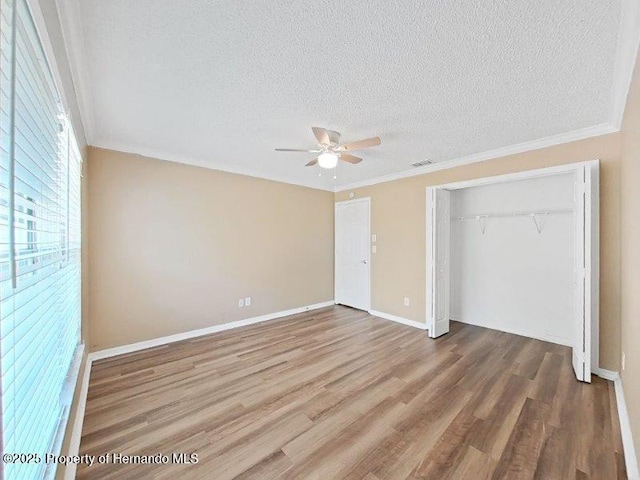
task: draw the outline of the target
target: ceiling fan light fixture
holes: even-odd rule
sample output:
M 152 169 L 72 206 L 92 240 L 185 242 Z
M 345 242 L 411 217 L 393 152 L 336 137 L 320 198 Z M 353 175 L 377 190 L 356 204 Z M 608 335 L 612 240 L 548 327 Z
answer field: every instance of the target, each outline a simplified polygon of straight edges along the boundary
M 331 152 L 325 152 L 318 156 L 318 163 L 320 167 L 327 169 L 331 169 L 336 167 L 338 160 L 338 154 Z

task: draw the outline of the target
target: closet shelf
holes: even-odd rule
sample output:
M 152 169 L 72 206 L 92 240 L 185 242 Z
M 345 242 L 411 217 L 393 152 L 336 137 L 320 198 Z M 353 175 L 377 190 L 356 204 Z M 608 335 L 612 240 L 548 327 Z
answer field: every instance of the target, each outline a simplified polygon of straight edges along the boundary
M 527 212 L 520 212 L 496 214 L 485 214 L 461 216 L 452 216 L 451 221 L 464 220 L 477 220 L 479 223 L 482 235 L 485 233 L 486 225 L 486 219 L 492 218 L 528 217 L 532 219 L 539 234 L 542 232 L 542 223 L 538 222 L 538 217 L 548 216 L 549 215 L 574 213 L 574 209 L 557 209 L 553 210 L 546 210 Z
M 450 220 L 477 220 L 481 218 L 499 218 L 516 217 L 520 216 L 529 217 L 546 215 L 574 213 L 574 209 L 558 209 L 554 210 L 547 210 L 528 212 L 502 213 L 504 214 L 485 214 L 462 216 L 452 216 Z

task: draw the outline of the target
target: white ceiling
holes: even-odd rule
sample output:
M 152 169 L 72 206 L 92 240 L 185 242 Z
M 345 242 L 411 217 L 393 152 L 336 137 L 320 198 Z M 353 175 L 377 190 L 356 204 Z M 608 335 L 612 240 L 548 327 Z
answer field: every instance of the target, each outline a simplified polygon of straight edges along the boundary
M 442 162 L 571 132 L 569 138 L 597 133 L 612 122 L 617 49 L 623 0 L 548 0 L 526 1 L 449 0 L 411 1 L 274 0 L 252 1 L 226 0 L 80 0 L 79 5 L 84 42 L 82 58 L 85 90 L 85 122 L 90 121 L 90 144 L 327 189 L 412 169 L 409 164 L 426 159 Z M 340 164 L 335 181 L 327 170 L 319 177 L 319 167 L 304 168 L 313 154 L 277 153 L 273 148 L 314 148 L 311 125 L 338 130 L 346 141 L 379 135 L 383 146 L 360 152 L 365 161 L 358 165 Z

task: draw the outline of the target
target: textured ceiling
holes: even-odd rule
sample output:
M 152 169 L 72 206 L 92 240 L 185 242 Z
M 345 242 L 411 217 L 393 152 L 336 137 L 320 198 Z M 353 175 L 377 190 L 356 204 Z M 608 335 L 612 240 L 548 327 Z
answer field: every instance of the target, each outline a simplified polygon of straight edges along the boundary
M 611 117 L 614 69 L 621 8 L 620 0 L 562 0 L 514 1 L 460 0 L 402 1 L 280 0 L 246 1 L 230 0 L 84 0 L 80 2 L 94 132 L 92 144 L 325 188 L 411 169 L 410 163 L 427 159 L 439 162 L 606 123 Z M 360 152 L 365 161 L 358 165 L 339 165 L 336 180 L 326 171 L 319 177 L 319 167 L 303 168 L 312 155 L 273 152 L 275 147 L 314 148 L 313 125 L 341 131 L 344 141 L 379 135 L 383 146 Z

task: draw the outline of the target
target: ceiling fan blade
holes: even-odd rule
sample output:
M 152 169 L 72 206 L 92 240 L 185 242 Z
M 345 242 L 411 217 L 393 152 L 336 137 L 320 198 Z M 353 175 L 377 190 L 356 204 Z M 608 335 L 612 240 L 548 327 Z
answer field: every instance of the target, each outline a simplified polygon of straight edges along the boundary
M 312 153 L 316 153 L 319 151 L 318 150 L 298 149 L 289 149 L 278 148 L 274 149 L 277 151 L 288 152 L 299 152 Z
M 378 136 L 362 140 L 345 144 L 340 146 L 335 150 L 339 151 L 351 151 L 377 146 L 381 144 L 381 140 Z
M 359 157 L 344 153 L 340 153 L 340 159 L 347 162 L 354 164 L 356 164 L 362 161 L 363 159 Z
M 331 141 L 328 133 L 326 129 L 319 127 L 312 127 L 312 130 L 317 140 L 320 145 L 330 145 Z
M 316 159 L 318 158 L 314 159 L 307 163 L 305 166 L 312 166 L 318 163 L 318 159 Z
M 326 130 L 328 136 L 331 144 L 335 146 L 339 145 L 340 139 L 340 133 L 335 131 L 330 130 Z

